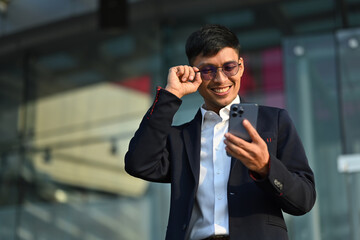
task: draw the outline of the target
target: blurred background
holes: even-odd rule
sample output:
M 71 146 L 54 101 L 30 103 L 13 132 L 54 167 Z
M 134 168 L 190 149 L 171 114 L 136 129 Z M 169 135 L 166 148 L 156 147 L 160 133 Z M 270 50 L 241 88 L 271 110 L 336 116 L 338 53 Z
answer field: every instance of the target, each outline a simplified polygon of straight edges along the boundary
M 156 86 L 165 86 L 167 71 L 172 65 L 187 64 L 184 48 L 187 35 L 207 23 L 225 24 L 236 33 L 242 45 L 242 56 L 245 62 L 245 72 L 240 93 L 246 100 L 288 109 L 305 146 L 310 163 L 315 173 L 318 198 L 315 206 L 310 213 L 300 217 L 285 215 L 291 240 L 359 240 L 360 196 L 359 157 L 360 147 L 360 0 L 175 0 L 0 0 L 0 240 L 155 240 L 164 239 L 168 216 L 170 185 L 150 183 L 131 177 L 124 172 L 124 158 L 129 142 L 146 110 L 152 105 Z M 203 101 L 198 94 L 186 96 L 173 124 L 179 124 L 191 119 Z

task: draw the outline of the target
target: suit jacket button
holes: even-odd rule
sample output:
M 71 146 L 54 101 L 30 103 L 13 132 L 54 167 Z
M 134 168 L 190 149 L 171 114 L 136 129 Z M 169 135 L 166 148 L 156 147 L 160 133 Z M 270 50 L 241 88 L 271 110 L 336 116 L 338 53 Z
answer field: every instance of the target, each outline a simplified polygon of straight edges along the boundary
M 274 185 L 280 190 L 284 189 L 283 188 L 283 185 L 279 180 L 275 179 L 274 180 Z

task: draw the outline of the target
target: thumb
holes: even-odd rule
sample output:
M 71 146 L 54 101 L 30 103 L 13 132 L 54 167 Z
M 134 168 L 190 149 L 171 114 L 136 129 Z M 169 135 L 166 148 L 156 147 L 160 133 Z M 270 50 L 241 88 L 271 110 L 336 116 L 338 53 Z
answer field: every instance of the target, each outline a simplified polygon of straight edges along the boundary
M 244 119 L 243 121 L 243 125 L 247 131 L 253 142 L 258 142 L 260 137 L 261 140 L 261 138 L 258 133 L 254 127 L 247 119 Z

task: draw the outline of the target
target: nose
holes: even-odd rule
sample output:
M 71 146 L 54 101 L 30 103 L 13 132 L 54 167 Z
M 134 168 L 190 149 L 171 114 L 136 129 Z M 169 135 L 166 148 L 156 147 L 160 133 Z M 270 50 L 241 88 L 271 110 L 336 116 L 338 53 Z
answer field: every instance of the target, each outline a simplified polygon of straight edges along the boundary
M 228 78 L 225 73 L 224 73 L 222 68 L 218 68 L 216 74 L 215 79 L 214 77 L 214 81 L 221 82 L 227 80 Z

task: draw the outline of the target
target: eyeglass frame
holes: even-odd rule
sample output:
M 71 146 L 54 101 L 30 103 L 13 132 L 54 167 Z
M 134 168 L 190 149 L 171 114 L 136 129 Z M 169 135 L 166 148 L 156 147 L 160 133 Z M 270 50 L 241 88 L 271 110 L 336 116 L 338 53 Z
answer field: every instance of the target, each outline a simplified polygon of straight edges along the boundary
M 215 71 L 211 73 L 213 76 L 212 78 L 208 79 L 203 78 L 203 74 L 201 69 L 195 73 L 200 73 L 202 80 L 210 81 L 215 79 L 219 68 L 226 77 L 231 77 L 236 75 L 239 71 L 241 63 L 234 61 L 230 61 L 225 63 L 220 67 L 219 67 L 209 64 L 205 64 L 205 66 L 210 66 L 217 69 Z M 231 63 L 233 63 L 237 64 L 237 69 L 236 73 L 228 75 L 230 73 L 228 72 L 224 72 L 223 67 L 224 69 L 224 65 L 229 64 Z

